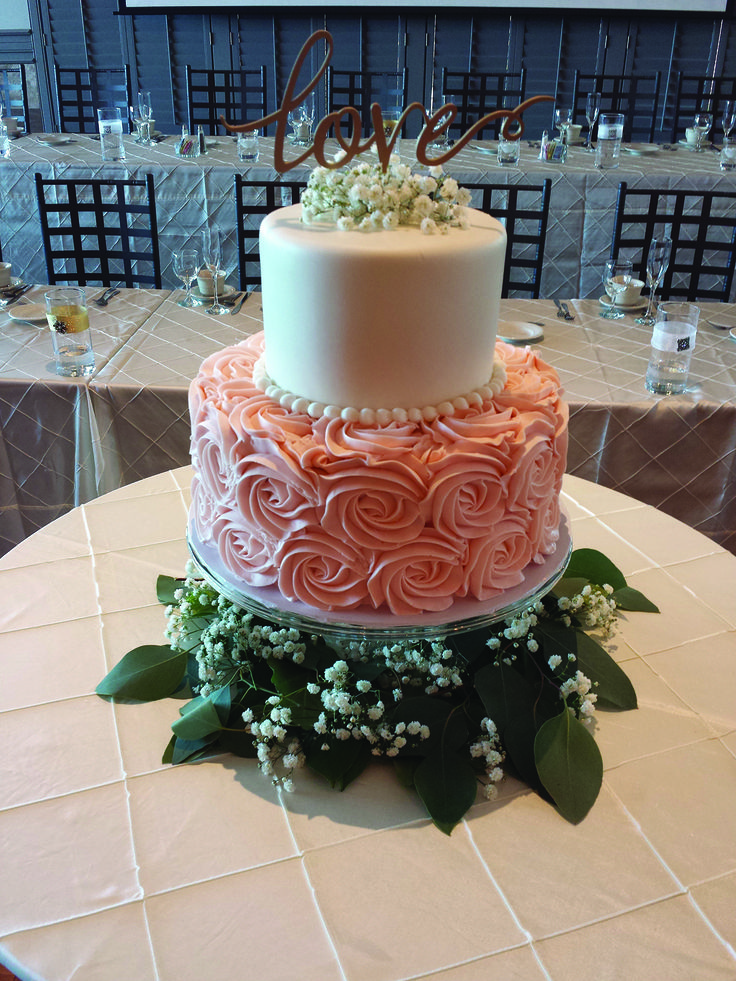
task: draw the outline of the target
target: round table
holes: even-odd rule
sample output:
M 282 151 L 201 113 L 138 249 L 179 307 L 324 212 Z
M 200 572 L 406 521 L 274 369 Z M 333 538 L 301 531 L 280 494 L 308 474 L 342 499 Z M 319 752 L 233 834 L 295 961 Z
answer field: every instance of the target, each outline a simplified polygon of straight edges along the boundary
M 600 548 L 659 606 L 662 614 L 626 614 L 613 645 L 638 693 L 640 709 L 624 713 L 597 712 L 597 738 L 606 768 L 598 803 L 580 825 L 572 827 L 525 787 L 507 776 L 496 801 L 476 804 L 449 838 L 432 826 L 416 798 L 399 788 L 389 767 L 374 765 L 342 794 L 306 771 L 298 771 L 294 793 L 284 794 L 259 773 L 253 761 L 230 757 L 171 768 L 160 762 L 179 703 L 168 700 L 144 705 L 111 704 L 94 695 L 95 685 L 125 652 L 141 643 L 163 643 L 164 614 L 154 595 L 157 574 L 183 574 L 190 470 L 186 468 L 136 483 L 85 505 L 46 527 L 0 560 L 2 686 L 0 690 L 0 866 L 2 873 L 0 960 L 23 979 L 178 981 L 227 978 L 279 981 L 478 981 L 566 981 L 578 975 L 620 981 L 736 979 L 736 580 L 736 558 L 670 517 L 607 489 L 568 476 L 563 490 L 575 545 Z

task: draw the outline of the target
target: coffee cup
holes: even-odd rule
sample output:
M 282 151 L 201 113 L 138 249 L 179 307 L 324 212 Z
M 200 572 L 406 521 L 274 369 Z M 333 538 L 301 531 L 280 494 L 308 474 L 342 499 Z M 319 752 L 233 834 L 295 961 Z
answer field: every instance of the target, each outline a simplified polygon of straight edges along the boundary
M 19 131 L 18 122 L 15 117 L 2 117 L 2 121 L 5 125 L 9 136 L 14 137 Z
M 686 139 L 689 144 L 697 144 L 698 140 L 698 130 L 694 127 L 688 127 L 685 132 Z
M 198 288 L 201 296 L 214 296 L 213 279 L 212 272 L 207 268 L 203 267 L 199 271 L 197 275 Z M 222 293 L 225 283 L 225 272 L 218 270 L 217 277 L 217 286 L 218 296 Z
M 11 263 L 7 262 L 0 262 L 0 288 L 6 287 L 10 285 L 12 268 Z
M 613 299 L 614 304 L 617 306 L 627 307 L 636 305 L 641 299 L 641 292 L 645 284 L 640 280 L 632 278 L 624 290 L 618 293 Z
M 568 144 L 576 144 L 580 142 L 581 138 L 582 125 L 572 123 L 567 125 L 567 140 Z

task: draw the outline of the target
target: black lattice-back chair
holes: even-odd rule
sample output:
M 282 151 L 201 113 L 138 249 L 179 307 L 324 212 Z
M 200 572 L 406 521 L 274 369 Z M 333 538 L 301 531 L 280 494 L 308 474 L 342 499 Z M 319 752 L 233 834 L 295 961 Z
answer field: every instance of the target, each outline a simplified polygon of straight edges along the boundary
M 327 109 L 331 112 L 348 107 L 353 107 L 359 112 L 364 135 L 372 131 L 370 108 L 373 102 L 379 103 L 382 109 L 406 108 L 408 76 L 405 69 L 392 71 L 337 70 L 328 65 L 327 74 Z
M 459 136 L 481 117 L 499 109 L 511 109 L 519 105 L 525 98 L 526 69 L 516 72 L 457 72 L 442 68 L 442 91 L 444 101 L 452 103 L 458 108 L 458 115 L 448 131 L 452 135 Z M 489 138 L 498 138 L 499 132 L 504 120 L 500 119 L 492 122 L 476 134 L 478 139 Z
M 15 118 L 26 133 L 31 132 L 25 64 L 0 66 L 0 103 L 2 107 L 2 115 Z
M 723 133 L 722 118 L 725 101 L 736 99 L 736 77 L 691 75 L 677 72 L 674 89 L 675 93 L 672 114 L 671 142 L 675 142 L 685 137 L 685 130 L 692 125 L 696 112 L 708 112 L 713 114 L 713 125 L 709 139 L 722 137 Z
M 221 131 L 220 115 L 224 116 L 229 123 L 236 124 L 264 117 L 267 113 L 268 98 L 266 68 L 233 70 L 195 69 L 187 64 L 186 75 L 188 110 L 188 121 L 191 132 L 196 132 L 196 127 L 201 125 L 205 133 L 214 135 Z
M 525 182 L 515 184 L 462 183 L 472 194 L 472 206 L 487 213 L 501 221 L 505 226 L 508 240 L 503 277 L 502 296 L 527 294 L 531 298 L 539 298 L 541 278 L 550 206 L 552 180 L 548 178 L 537 184 Z
M 260 257 L 258 246 L 258 239 L 261 221 L 265 215 L 279 208 L 299 203 L 301 192 L 307 185 L 306 181 L 290 180 L 256 181 L 246 180 L 236 172 L 234 180 L 236 211 L 237 245 L 239 268 L 239 285 L 241 290 L 261 289 Z
M 658 115 L 661 80 L 661 71 L 631 75 L 604 74 L 600 73 L 588 74 L 575 70 L 573 86 L 573 123 L 586 123 L 586 100 L 589 93 L 598 91 L 601 95 L 601 113 L 615 112 L 624 114 L 623 140 L 653 143 Z
M 736 262 L 736 191 L 649 189 L 629 188 L 626 182 L 620 182 L 618 192 L 611 249 L 611 258 L 621 257 L 633 260 L 635 274 L 645 282 L 648 251 L 652 238 L 666 236 L 672 239 L 671 259 L 658 292 L 659 299 L 729 301 Z
M 132 93 L 128 65 L 115 69 L 71 68 L 62 68 L 54 65 L 60 132 L 98 133 L 97 108 L 116 107 L 120 109 L 124 132 L 130 132 L 129 109 L 132 103 Z
M 149 174 L 143 179 L 46 179 L 36 172 L 36 188 L 49 284 L 148 286 L 161 289 L 161 274 L 153 177 Z

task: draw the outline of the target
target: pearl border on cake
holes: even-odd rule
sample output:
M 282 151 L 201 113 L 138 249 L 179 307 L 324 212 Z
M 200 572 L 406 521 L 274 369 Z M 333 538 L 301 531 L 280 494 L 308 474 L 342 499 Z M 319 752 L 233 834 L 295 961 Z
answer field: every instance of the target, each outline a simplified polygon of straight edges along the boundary
M 266 370 L 265 355 L 260 355 L 253 368 L 253 382 L 258 389 L 289 411 L 308 414 L 313 419 L 324 417 L 331 419 L 340 418 L 347 422 L 359 422 L 366 425 L 384 425 L 393 422 L 429 422 L 441 416 L 453 416 L 455 412 L 481 405 L 498 396 L 506 386 L 507 376 L 504 364 L 498 360 L 494 360 L 491 377 L 487 384 L 462 395 L 435 405 L 407 408 L 380 409 L 345 407 L 311 400 L 282 388 L 275 383 Z

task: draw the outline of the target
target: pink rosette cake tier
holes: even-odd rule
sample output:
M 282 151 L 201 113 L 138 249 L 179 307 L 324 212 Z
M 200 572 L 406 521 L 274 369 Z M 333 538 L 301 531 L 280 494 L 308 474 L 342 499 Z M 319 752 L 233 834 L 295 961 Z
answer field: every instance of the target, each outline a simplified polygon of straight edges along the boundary
M 560 518 L 559 496 L 566 458 L 568 414 L 556 373 L 532 350 L 496 343 L 495 360 L 507 373 L 502 390 L 457 400 L 444 411 L 363 421 L 288 407 L 262 390 L 254 379 L 265 349 L 263 333 L 207 358 L 190 389 L 193 468 L 191 524 L 200 542 L 215 548 L 224 567 L 247 587 L 276 586 L 282 597 L 317 611 L 378 610 L 401 616 L 446 610 L 459 598 L 485 601 L 523 583 L 526 570 L 556 551 Z

